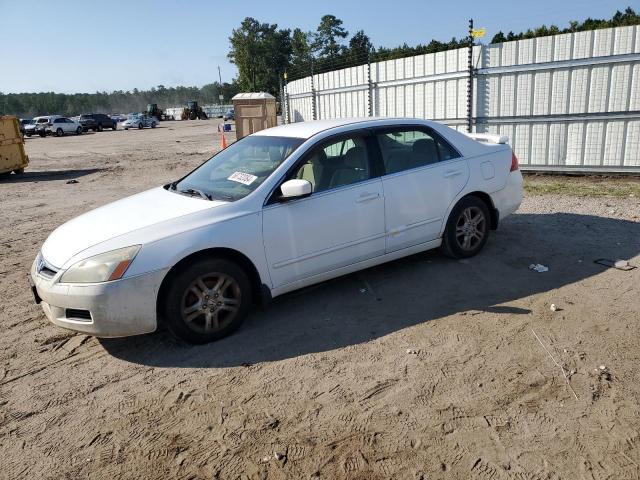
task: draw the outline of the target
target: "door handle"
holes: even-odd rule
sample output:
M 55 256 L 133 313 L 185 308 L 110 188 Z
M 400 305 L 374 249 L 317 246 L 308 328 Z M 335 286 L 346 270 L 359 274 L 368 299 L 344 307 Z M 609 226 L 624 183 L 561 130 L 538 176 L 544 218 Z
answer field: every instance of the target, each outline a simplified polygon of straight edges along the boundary
M 354 201 L 357 203 L 362 203 L 379 198 L 381 194 L 377 193 L 365 193 L 361 195 Z
M 462 174 L 462 171 L 460 170 L 448 170 L 450 171 L 446 171 L 443 175 L 444 178 L 448 178 L 456 176 Z

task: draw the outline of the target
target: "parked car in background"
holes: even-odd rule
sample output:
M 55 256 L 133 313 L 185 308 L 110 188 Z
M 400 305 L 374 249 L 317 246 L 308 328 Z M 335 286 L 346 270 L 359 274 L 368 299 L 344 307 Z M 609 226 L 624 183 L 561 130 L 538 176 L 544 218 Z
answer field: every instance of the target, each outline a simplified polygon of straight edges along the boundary
M 117 129 L 117 122 L 107 115 L 99 113 L 95 113 L 91 114 L 84 114 L 79 117 L 79 122 L 82 126 L 85 132 L 89 130 L 97 131 L 101 132 L 103 129 L 107 128 L 115 130 Z
M 81 124 L 66 117 L 59 117 L 53 119 L 45 124 L 44 125 L 44 133 L 40 136 L 52 135 L 61 136 L 69 134 L 74 134 L 78 135 L 82 134 L 84 130 Z
M 235 116 L 234 109 L 229 109 L 224 113 L 223 118 L 224 121 L 233 120 L 235 120 Z
M 126 130 L 133 128 L 141 129 L 145 127 L 155 128 L 157 124 L 157 119 L 143 114 L 131 114 L 125 121 L 121 123 L 122 128 Z
M 120 123 L 126 121 L 127 117 L 126 115 L 122 114 L 113 114 L 109 117 L 117 123 Z
M 34 125 L 32 133 L 31 131 L 25 127 L 28 137 L 30 134 L 35 134 L 39 135 L 43 137 L 47 135 L 46 130 L 47 124 L 52 123 L 56 119 L 62 117 L 59 115 L 49 115 L 45 116 L 34 117 Z
M 237 141 L 181 179 L 90 211 L 57 228 L 46 240 L 31 269 L 35 302 L 41 302 L 46 316 L 58 326 L 98 336 L 124 336 L 155 331 L 160 318 L 177 337 L 197 344 L 221 338 L 237 329 L 254 304 L 306 286 L 437 247 L 453 258 L 468 258 L 480 253 L 497 224 L 519 208 L 524 184 L 517 159 L 504 136 L 485 134 L 464 134 L 437 122 L 408 119 L 347 119 L 296 123 L 262 130 Z M 460 292 L 473 287 L 474 279 L 460 277 Z
M 20 131 L 22 135 L 26 135 L 26 127 L 34 124 L 34 120 L 32 119 L 20 119 L 19 122 L 20 127 Z M 32 134 L 30 132 L 29 136 Z

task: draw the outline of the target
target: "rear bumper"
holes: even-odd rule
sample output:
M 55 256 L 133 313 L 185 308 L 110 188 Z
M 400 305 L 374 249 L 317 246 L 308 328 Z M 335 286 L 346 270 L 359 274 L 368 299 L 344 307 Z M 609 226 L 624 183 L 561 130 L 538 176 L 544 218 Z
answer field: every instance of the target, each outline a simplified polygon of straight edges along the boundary
M 60 284 L 55 281 L 57 276 L 50 280 L 37 274 L 33 266 L 31 272 L 31 278 L 42 301 L 41 305 L 47 318 L 57 326 L 99 337 L 120 337 L 148 333 L 156 330 L 157 326 L 156 300 L 159 288 L 167 270 L 162 270 L 120 280 L 95 284 Z M 90 318 L 68 317 L 67 309 L 86 311 L 90 313 Z
M 491 194 L 492 201 L 499 214 L 499 218 L 500 220 L 517 211 L 521 204 L 523 196 L 523 179 L 521 171 L 517 170 L 509 173 L 505 187 L 498 191 Z

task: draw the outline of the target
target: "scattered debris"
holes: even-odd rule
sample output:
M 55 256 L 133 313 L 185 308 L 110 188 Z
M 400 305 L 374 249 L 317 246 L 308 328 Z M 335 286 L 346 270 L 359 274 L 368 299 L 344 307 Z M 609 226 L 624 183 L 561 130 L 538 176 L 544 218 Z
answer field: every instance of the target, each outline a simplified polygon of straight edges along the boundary
M 613 260 L 602 258 L 594 260 L 594 263 L 602 265 L 624 271 L 628 271 L 637 268 L 635 265 L 630 264 L 628 260 Z
M 573 394 L 576 399 L 578 401 L 578 397 L 576 393 L 572 387 L 566 374 L 564 367 L 557 362 L 553 356 L 542 342 L 536 333 L 532 328 L 531 330 L 533 334 L 546 352 L 550 357 L 555 364 L 560 368 L 567 384 L 567 385 Z
M 285 458 L 285 455 L 281 453 L 277 452 L 274 452 L 274 458 L 279 461 Z
M 606 366 L 604 365 L 600 365 L 599 369 L 603 371 L 606 370 Z
M 66 182 L 66 184 L 76 184 L 80 182 L 76 179 L 71 179 Z
M 541 264 L 530 264 L 529 267 L 530 270 L 534 270 L 539 273 L 543 273 L 548 271 L 550 269 L 549 268 Z
M 550 306 L 550 310 L 554 312 L 561 310 L 559 307 L 552 303 Z
M 359 291 L 361 293 L 366 293 L 367 291 L 367 289 L 365 288 L 360 288 Z
M 270 461 L 271 457 L 270 456 L 266 456 L 262 458 L 262 462 L 264 463 L 268 463 Z
M 407 349 L 406 352 L 408 354 L 418 355 L 420 351 L 421 350 L 415 349 Z

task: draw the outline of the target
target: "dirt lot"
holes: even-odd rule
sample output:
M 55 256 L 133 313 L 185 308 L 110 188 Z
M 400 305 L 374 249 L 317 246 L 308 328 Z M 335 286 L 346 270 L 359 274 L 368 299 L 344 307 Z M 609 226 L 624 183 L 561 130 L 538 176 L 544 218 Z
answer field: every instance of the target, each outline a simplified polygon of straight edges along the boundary
M 104 340 L 73 334 L 48 324 L 27 288 L 26 275 L 40 245 L 57 225 L 87 210 L 178 177 L 205 159 L 219 145 L 215 121 L 169 122 L 154 130 L 104 132 L 73 137 L 26 140 L 31 165 L 23 176 L 0 180 L 1 215 L 0 252 L 0 478 L 159 478 L 201 479 L 266 478 L 358 478 L 615 479 L 640 477 L 640 269 L 625 272 L 593 264 L 594 258 L 624 258 L 640 264 L 640 205 L 635 182 L 607 181 L 596 196 L 536 183 L 518 214 L 504 221 L 481 255 L 468 261 L 452 261 L 435 252 L 417 255 L 279 298 L 266 309 L 253 313 L 238 334 L 214 344 L 196 347 L 180 345 L 163 332 L 136 338 Z M 544 274 L 528 270 L 530 263 L 542 263 L 551 269 Z M 564 366 L 570 387 L 557 363 Z

